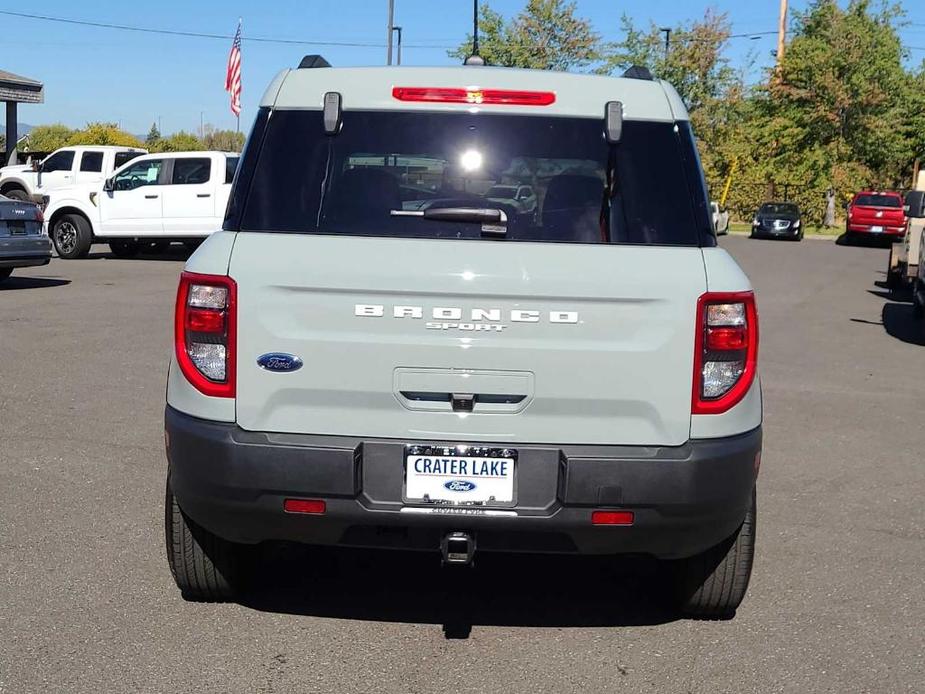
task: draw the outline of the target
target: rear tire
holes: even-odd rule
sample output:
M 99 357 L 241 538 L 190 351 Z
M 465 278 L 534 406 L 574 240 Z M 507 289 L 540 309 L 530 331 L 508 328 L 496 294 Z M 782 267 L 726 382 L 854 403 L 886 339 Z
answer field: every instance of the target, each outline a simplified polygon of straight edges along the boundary
M 2 194 L 7 197 L 14 200 L 24 201 L 28 201 L 29 197 L 25 190 L 20 189 L 16 188 L 8 191 Z
M 67 259 L 85 258 L 89 252 L 94 237 L 89 223 L 83 216 L 74 214 L 67 214 L 56 220 L 51 231 L 52 241 L 59 258 Z
M 753 566 L 757 510 L 756 505 L 756 494 L 753 489 L 751 503 L 741 526 L 730 538 L 696 556 L 675 562 L 674 569 L 675 585 L 681 611 L 688 615 L 702 618 L 731 619 L 745 596 Z
M 108 244 L 112 254 L 118 258 L 133 258 L 139 253 L 140 247 L 138 243 L 131 241 L 113 241 Z
M 10 277 L 12 273 L 12 268 L 0 268 L 0 283 L 1 283 Z
M 237 592 L 241 547 L 216 536 L 196 524 L 181 511 L 168 482 L 165 499 L 165 530 L 167 559 L 176 584 L 186 600 L 204 602 L 225 602 L 233 599 Z

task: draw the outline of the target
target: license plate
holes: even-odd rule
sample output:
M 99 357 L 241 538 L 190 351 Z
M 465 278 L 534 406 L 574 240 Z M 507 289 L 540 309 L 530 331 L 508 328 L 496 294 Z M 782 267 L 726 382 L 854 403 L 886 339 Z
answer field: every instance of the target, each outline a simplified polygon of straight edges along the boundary
M 7 221 L 7 227 L 10 235 L 26 235 L 26 225 L 24 221 Z
M 876 233 L 883 232 L 885 227 L 881 226 L 872 226 L 871 228 L 871 232 Z
M 450 505 L 511 505 L 515 500 L 515 483 L 516 451 L 509 449 L 463 446 L 448 447 L 440 446 L 407 446 L 405 450 L 405 483 L 404 498 L 405 502 Z

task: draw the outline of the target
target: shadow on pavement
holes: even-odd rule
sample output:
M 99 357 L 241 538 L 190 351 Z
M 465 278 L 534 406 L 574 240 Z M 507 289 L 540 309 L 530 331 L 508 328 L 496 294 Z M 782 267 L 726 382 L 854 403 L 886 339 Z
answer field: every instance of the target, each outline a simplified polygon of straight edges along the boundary
M 867 290 L 869 294 L 876 296 L 890 302 L 905 303 L 912 303 L 912 297 L 911 290 L 904 289 L 902 290 L 889 290 L 885 291 Z M 886 288 L 886 283 L 884 282 L 875 282 L 876 286 Z
M 865 236 L 857 236 L 849 237 L 846 233 L 842 233 L 835 241 L 836 245 L 843 246 L 851 246 L 867 248 L 889 248 L 893 243 L 893 239 L 889 237 Z
M 251 589 L 240 603 L 260 611 L 333 618 L 442 625 L 447 638 L 467 638 L 472 626 L 581 627 L 656 625 L 679 619 L 679 614 L 667 607 L 670 586 L 655 560 L 525 555 L 477 554 L 475 567 L 441 568 L 438 554 L 412 552 L 304 547 L 297 545 L 265 546 Z
M 70 284 L 71 280 L 60 278 L 52 278 L 24 276 L 17 276 L 14 270 L 14 274 L 4 281 L 0 282 L 0 291 L 29 289 L 58 287 Z
M 925 321 L 917 320 L 914 316 L 911 304 L 888 303 L 883 306 L 882 317 L 884 328 L 889 335 L 903 342 L 916 345 L 925 346 Z

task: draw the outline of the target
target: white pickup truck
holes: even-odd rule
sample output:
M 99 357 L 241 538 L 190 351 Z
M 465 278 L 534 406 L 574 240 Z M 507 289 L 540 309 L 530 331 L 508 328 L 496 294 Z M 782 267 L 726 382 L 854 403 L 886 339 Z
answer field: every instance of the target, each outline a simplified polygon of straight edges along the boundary
M 120 257 L 130 257 L 138 253 L 143 244 L 158 241 L 183 241 L 192 247 L 221 227 L 239 155 L 234 153 L 201 151 L 197 152 L 150 154 L 138 157 L 119 169 L 109 178 L 94 184 L 70 186 L 52 191 L 46 198 L 45 218 L 49 233 L 59 257 L 68 259 L 86 257 L 92 243 L 108 242 L 113 253 Z
M 146 153 L 145 149 L 116 146 L 73 146 L 58 149 L 43 160 L 32 164 L 6 166 L 0 169 L 0 194 L 12 199 L 25 200 L 34 199 L 55 189 L 67 186 L 100 182 L 114 171 L 133 159 Z

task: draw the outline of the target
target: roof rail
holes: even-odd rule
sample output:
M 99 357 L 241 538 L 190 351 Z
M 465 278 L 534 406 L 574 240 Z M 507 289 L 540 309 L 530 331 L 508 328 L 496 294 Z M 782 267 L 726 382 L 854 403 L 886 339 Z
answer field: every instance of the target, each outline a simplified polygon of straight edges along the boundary
M 331 67 L 331 65 L 325 58 L 320 55 L 314 54 L 305 55 L 300 62 L 298 68 L 303 69 L 324 68 Z
M 631 65 L 623 74 L 623 78 L 645 80 L 652 81 L 653 77 L 650 71 L 647 67 L 636 65 Z

